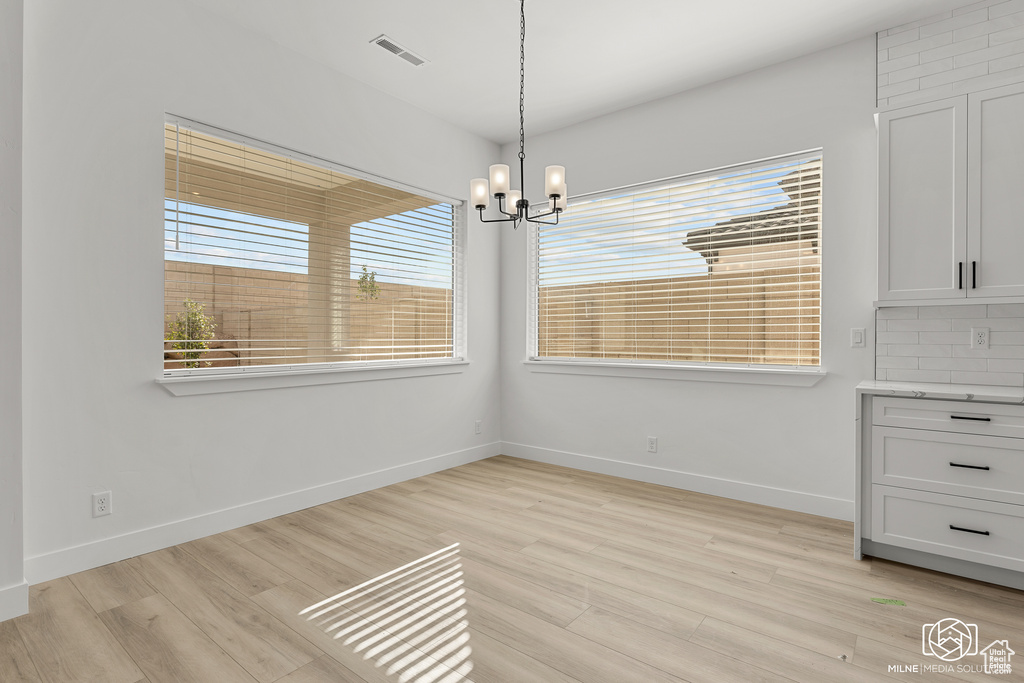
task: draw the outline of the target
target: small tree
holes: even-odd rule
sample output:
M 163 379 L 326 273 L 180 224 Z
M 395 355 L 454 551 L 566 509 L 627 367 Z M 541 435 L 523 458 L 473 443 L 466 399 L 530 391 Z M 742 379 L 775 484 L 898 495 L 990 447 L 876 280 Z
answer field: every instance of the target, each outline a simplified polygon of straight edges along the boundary
M 380 288 L 376 283 L 376 271 L 368 271 L 367 266 L 363 264 L 362 269 L 362 273 L 359 277 L 357 299 L 369 300 L 379 298 Z
M 169 347 L 176 351 L 180 351 L 184 361 L 184 368 L 196 368 L 200 366 L 200 359 L 209 347 L 208 341 L 213 339 L 216 325 L 213 318 L 204 314 L 204 304 L 185 298 L 184 303 L 185 310 L 175 316 L 174 320 L 170 321 L 165 340 L 174 341 Z M 212 364 L 207 360 L 207 366 Z

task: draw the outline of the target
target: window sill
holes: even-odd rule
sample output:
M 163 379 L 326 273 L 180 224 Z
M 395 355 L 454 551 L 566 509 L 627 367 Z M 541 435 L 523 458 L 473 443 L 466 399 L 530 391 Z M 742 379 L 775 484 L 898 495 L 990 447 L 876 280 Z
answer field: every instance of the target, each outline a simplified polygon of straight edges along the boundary
M 274 370 L 255 368 L 248 372 L 200 373 L 193 375 L 166 376 L 154 380 L 174 396 L 185 396 L 331 384 L 396 379 L 461 373 L 470 362 L 463 360 L 452 361 L 384 366 L 380 365 L 369 366 Z
M 650 363 L 613 363 L 559 360 L 527 360 L 523 363 L 531 372 L 652 379 L 792 386 L 814 387 L 828 373 L 823 369 L 795 370 L 791 368 L 702 364 L 674 365 Z

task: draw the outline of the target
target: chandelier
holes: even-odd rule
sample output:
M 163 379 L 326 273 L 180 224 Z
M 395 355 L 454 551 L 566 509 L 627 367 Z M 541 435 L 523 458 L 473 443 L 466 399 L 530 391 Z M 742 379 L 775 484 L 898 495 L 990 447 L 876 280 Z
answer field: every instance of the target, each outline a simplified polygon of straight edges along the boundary
M 489 167 L 489 179 L 479 178 L 471 180 L 470 194 L 473 207 L 479 211 L 480 220 L 485 223 L 511 222 L 516 230 L 524 219 L 530 222 L 554 225 L 558 223 L 558 216 L 567 207 L 567 194 L 564 166 L 548 165 L 545 170 L 545 194 L 548 199 L 547 206 L 532 214 L 529 201 L 523 197 L 523 190 L 511 190 L 510 185 L 510 175 L 509 166 L 505 164 L 494 164 Z M 524 188 L 525 137 L 524 128 L 525 43 L 525 0 L 521 0 L 520 71 L 520 87 L 519 110 L 520 126 L 519 144 L 520 188 Z M 483 213 L 489 206 L 492 193 L 497 202 L 498 211 L 504 217 L 485 219 Z M 554 215 L 554 220 L 541 220 Z

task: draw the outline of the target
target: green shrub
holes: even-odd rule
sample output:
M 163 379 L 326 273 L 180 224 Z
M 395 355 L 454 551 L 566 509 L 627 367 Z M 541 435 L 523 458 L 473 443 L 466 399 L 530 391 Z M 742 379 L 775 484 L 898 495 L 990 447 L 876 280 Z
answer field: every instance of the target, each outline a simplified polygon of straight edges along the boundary
M 358 283 L 358 292 L 355 298 L 365 300 L 378 299 L 380 292 L 380 287 L 376 283 L 376 271 L 368 271 L 367 266 L 363 264 L 362 269 L 362 275 L 360 275 Z
M 188 368 L 196 368 L 200 366 L 200 359 L 209 347 L 208 341 L 213 339 L 216 326 L 213 317 L 204 314 L 204 304 L 185 298 L 184 303 L 185 310 L 177 314 L 169 324 L 165 340 L 174 342 L 168 348 L 180 352 L 184 360 L 183 367 Z M 207 360 L 207 366 L 212 364 Z

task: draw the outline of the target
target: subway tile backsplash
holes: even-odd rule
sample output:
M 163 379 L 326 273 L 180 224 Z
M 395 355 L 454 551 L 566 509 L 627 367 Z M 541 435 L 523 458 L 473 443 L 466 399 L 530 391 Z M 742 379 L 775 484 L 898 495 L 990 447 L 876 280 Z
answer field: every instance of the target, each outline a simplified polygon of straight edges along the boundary
M 875 379 L 886 381 L 968 384 L 1006 386 L 1024 386 L 1024 304 L 965 305 L 879 308 L 876 312 L 876 348 Z M 970 330 L 973 326 L 990 328 L 990 347 L 985 351 L 970 348 Z
M 877 69 L 877 103 L 880 109 L 895 108 L 942 99 L 1024 80 L 1024 0 L 982 0 L 966 6 L 877 33 L 878 60 Z

